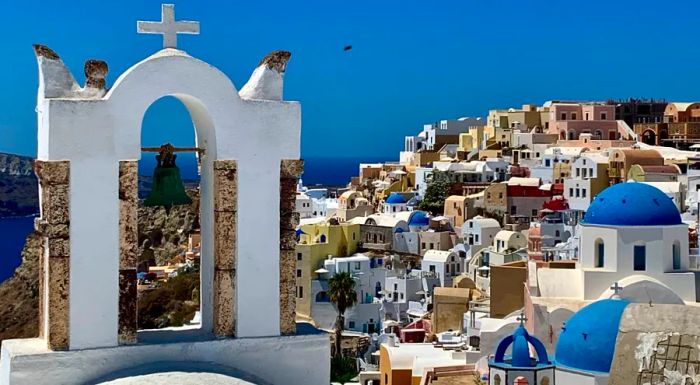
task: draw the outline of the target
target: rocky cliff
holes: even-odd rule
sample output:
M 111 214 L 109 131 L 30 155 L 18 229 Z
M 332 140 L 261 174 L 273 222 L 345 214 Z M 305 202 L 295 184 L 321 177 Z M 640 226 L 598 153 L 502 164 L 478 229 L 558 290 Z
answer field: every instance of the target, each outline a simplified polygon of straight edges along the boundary
M 22 263 L 16 270 L 14 276 L 0 284 L 0 339 L 36 337 L 38 335 L 39 301 L 39 258 L 41 249 L 40 238 L 33 234 L 28 237 L 22 253 Z

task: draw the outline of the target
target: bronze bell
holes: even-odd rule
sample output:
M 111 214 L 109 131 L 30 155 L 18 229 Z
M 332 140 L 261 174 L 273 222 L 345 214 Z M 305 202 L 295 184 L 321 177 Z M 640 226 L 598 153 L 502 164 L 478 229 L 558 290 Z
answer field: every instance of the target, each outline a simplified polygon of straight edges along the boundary
M 171 144 L 166 144 L 161 147 L 161 151 L 156 157 L 157 165 L 154 171 L 152 188 L 148 196 L 144 202 L 144 206 L 151 207 L 163 206 L 169 213 L 171 206 L 191 204 L 192 200 L 186 193 L 184 184 L 182 180 L 179 168 L 175 165 L 176 156 L 174 148 Z

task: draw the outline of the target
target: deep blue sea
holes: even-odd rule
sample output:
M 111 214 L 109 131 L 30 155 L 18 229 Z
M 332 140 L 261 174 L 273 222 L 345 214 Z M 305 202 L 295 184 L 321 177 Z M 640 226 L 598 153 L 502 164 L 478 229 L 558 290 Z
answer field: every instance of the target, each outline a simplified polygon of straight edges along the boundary
M 305 158 L 305 170 L 302 178 L 305 185 L 345 186 L 352 176 L 358 175 L 360 163 L 371 163 L 382 162 L 387 159 L 367 157 L 368 158 Z M 32 232 L 34 217 L 21 217 L 19 218 L 0 218 L 0 283 L 11 276 L 15 269 L 21 262 L 21 253 L 26 237 Z M 179 155 L 178 162 L 183 178 L 194 180 L 198 179 L 196 162 L 194 156 L 187 154 Z M 156 164 L 154 156 L 144 156 L 139 163 L 139 172 L 143 175 L 151 175 Z
M 4 218 L 0 219 L 0 255 L 0 283 L 13 275 L 15 268 L 21 264 L 21 252 L 27 236 L 32 232 L 34 217 L 18 217 L 16 218 Z
M 320 158 L 304 158 L 305 162 L 305 170 L 302 178 L 305 185 L 316 185 L 343 186 L 347 184 L 352 176 L 357 176 L 359 172 L 359 163 L 373 163 L 386 161 L 388 159 L 375 157 L 359 158 Z M 178 155 L 177 164 L 181 171 L 181 175 L 183 179 L 187 179 L 194 180 L 198 179 L 197 168 L 195 157 L 191 154 L 184 153 Z M 139 173 L 142 175 L 152 175 L 156 162 L 154 154 L 144 154 L 139 164 Z

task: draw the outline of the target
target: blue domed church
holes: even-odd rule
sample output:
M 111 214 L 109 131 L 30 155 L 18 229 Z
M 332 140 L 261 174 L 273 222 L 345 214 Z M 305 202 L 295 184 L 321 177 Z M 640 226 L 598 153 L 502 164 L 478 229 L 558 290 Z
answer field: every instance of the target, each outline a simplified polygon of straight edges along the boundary
M 529 385 L 545 384 L 550 385 L 554 383 L 554 365 L 549 359 L 547 352 L 542 342 L 528 333 L 524 326 L 524 319 L 521 315 L 521 323 L 510 336 L 505 337 L 498 345 L 494 356 L 489 362 L 489 385 L 510 385 L 515 383 L 516 379 L 523 378 Z M 535 357 L 531 357 L 530 350 L 535 352 Z M 511 355 L 505 355 L 509 351 Z
M 620 324 L 623 314 L 630 302 L 618 297 L 593 302 L 579 310 L 567 321 L 562 329 L 556 348 L 554 360 L 550 361 L 546 349 L 540 340 L 529 334 L 522 323 L 513 334 L 502 339 L 498 346 L 494 356 L 489 362 L 489 385 L 509 385 L 520 383 L 531 385 L 607 385 L 615 354 Z M 515 382 L 521 377 L 528 381 Z M 509 350 L 511 355 L 505 355 Z
M 632 302 L 678 304 L 696 301 L 695 276 L 689 269 L 688 225 L 682 222 L 680 214 L 671 199 L 657 188 L 646 184 L 629 182 L 612 185 L 597 195 L 591 204 L 580 225 L 579 259 L 575 269 L 563 269 L 541 268 L 537 271 L 539 296 L 554 298 L 567 298 L 587 301 L 610 298 L 612 294 L 611 287 L 616 281 L 623 289 L 620 296 Z

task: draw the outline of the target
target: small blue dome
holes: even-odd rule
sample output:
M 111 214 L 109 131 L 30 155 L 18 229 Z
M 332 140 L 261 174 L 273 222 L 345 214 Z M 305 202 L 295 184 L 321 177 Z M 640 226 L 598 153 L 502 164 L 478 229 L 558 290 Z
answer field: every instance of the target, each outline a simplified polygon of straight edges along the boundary
M 420 226 L 418 227 L 427 226 L 430 224 L 428 214 L 422 211 L 413 211 L 413 212 L 410 217 L 408 223 L 409 226 Z
M 389 204 L 404 204 L 407 202 L 406 201 L 403 196 L 397 193 L 394 192 L 390 194 L 390 195 L 386 200 L 385 202 Z
M 567 321 L 561 331 L 556 348 L 556 365 L 584 371 L 609 373 L 614 355 L 616 340 L 622 315 L 626 307 L 630 302 L 623 299 L 607 299 L 594 302 L 582 308 Z
M 607 188 L 597 195 L 587 210 L 582 223 L 592 225 L 629 226 L 661 226 L 682 224 L 680 213 L 671 199 L 656 187 L 643 183 L 628 182 L 616 184 Z
M 491 364 L 498 366 L 521 367 L 519 368 L 530 367 L 536 367 L 542 365 L 550 365 L 549 359 L 545 348 L 541 341 L 530 335 L 521 324 L 511 335 L 504 338 L 500 341 Z M 530 356 L 529 344 L 533 346 L 537 355 L 536 360 L 533 360 Z M 510 359 L 505 357 L 505 353 L 512 344 L 512 347 Z

